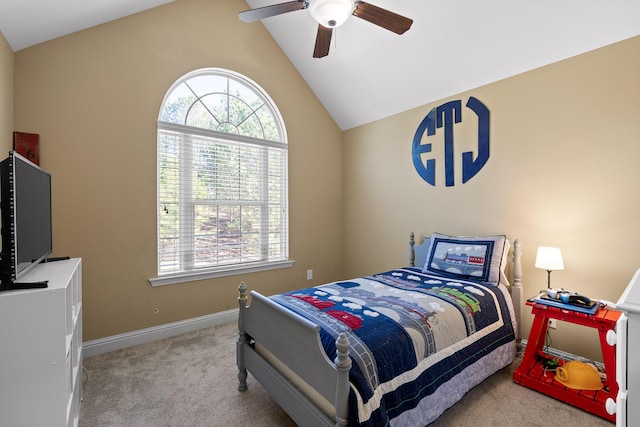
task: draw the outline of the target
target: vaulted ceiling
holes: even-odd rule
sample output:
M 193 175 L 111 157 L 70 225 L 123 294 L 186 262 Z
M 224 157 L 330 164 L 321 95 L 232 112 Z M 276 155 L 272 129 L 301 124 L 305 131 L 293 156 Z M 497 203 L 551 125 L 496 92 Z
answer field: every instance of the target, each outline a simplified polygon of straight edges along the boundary
M 264 25 L 343 131 L 364 124 L 480 86 L 635 36 L 640 35 L 640 1 L 636 0 L 446 0 L 367 0 L 372 4 L 413 19 L 413 26 L 404 35 L 398 35 L 353 16 L 334 31 L 329 55 L 323 58 L 312 58 L 318 25 L 306 10 L 300 10 L 242 25 Z M 2 0 L 0 7 L 0 30 L 14 51 L 173 1 L 169 0 L 111 0 L 107 1 L 67 0 Z M 247 0 L 246 10 L 291 0 Z

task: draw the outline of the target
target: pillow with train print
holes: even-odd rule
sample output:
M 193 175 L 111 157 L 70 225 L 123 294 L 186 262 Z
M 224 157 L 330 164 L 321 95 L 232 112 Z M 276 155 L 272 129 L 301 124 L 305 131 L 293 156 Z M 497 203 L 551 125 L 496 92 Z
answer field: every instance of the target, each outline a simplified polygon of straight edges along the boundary
M 423 271 L 425 273 L 433 273 L 443 275 L 452 279 L 471 280 L 482 283 L 497 285 L 500 279 L 500 268 L 503 261 L 503 255 L 506 245 L 506 236 L 502 235 L 490 236 L 451 236 L 433 232 L 431 236 L 431 241 Z

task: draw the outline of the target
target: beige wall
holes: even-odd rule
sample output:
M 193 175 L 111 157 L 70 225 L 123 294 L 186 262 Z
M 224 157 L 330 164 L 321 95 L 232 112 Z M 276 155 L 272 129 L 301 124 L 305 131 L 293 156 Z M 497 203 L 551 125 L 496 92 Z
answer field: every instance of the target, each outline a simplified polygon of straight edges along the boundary
M 237 19 L 237 13 L 248 8 L 244 1 L 183 0 L 17 52 L 15 56 L 15 125 L 24 131 L 41 134 L 41 164 L 53 177 L 54 254 L 84 258 L 84 340 L 90 340 L 237 307 L 237 288 L 240 281 L 246 281 L 249 287 L 269 294 L 338 279 L 342 272 L 341 230 L 342 222 L 341 132 L 261 23 L 246 24 Z M 156 276 L 156 122 L 162 98 L 173 82 L 189 71 L 204 67 L 221 67 L 240 72 L 261 85 L 277 104 L 286 124 L 289 144 L 290 202 L 290 257 L 296 261 L 293 268 L 152 288 L 146 279 Z M 314 270 L 314 280 L 306 281 L 306 269 Z
M 640 36 L 623 42 L 454 96 L 344 133 L 343 143 L 346 275 L 352 276 L 393 267 L 406 262 L 405 236 L 411 231 L 422 234 L 436 231 L 453 234 L 482 234 L 505 233 L 511 238 L 520 238 L 523 250 L 525 296 L 530 297 L 546 287 L 546 272 L 533 268 L 537 246 L 559 246 L 563 251 L 565 270 L 552 273 L 552 286 L 576 291 L 592 297 L 616 301 L 640 264 L 640 197 L 638 193 L 640 148 Z M 444 187 L 442 169 L 436 171 L 440 180 L 434 188 L 422 180 L 414 169 L 411 154 L 412 139 L 419 124 L 430 109 L 450 100 L 461 99 L 464 105 L 470 96 L 480 99 L 491 111 L 491 157 L 477 176 L 465 184 L 460 183 L 460 165 L 456 163 L 457 185 Z M 594 358 L 600 357 L 596 331 L 559 323 L 557 331 L 552 332 L 552 347 Z M 463 122 L 472 124 L 455 130 L 456 156 L 463 150 L 477 148 L 473 115 L 463 106 Z M 530 309 L 524 308 L 526 315 L 522 326 L 526 336 L 531 325 Z M 436 142 L 432 156 L 442 164 L 442 154 Z
M 12 147 L 12 138 L 14 114 L 13 107 L 14 95 L 13 97 L 14 89 L 14 54 L 12 50 L 1 32 L 0 35 L 0 160 L 3 159 Z
M 235 15 L 248 7 L 243 1 L 180 0 L 175 3 L 13 53 L 0 37 L 0 89 L 11 92 L 11 78 L 15 79 L 15 124 L 0 117 L 0 132 L 9 136 L 14 127 L 41 135 L 42 165 L 54 175 L 54 253 L 84 258 L 84 339 L 89 340 L 233 308 L 240 279 L 266 294 L 406 265 L 408 233 L 492 234 L 501 232 L 520 239 L 524 252 L 525 295 L 532 295 L 546 286 L 546 272 L 533 268 L 536 248 L 542 244 L 562 247 L 566 270 L 552 273 L 552 284 L 599 298 L 616 300 L 640 263 L 637 259 L 640 229 L 635 220 L 640 201 L 637 195 L 640 117 L 640 38 L 635 38 L 341 133 L 261 24 L 243 24 Z M 291 258 L 297 260 L 294 268 L 213 280 L 152 288 L 146 280 L 156 275 L 155 184 L 155 122 L 164 93 L 177 78 L 189 71 L 213 65 L 241 72 L 261 85 L 277 103 L 286 122 L 290 145 Z M 479 98 L 491 111 L 491 158 L 479 174 L 466 184 L 458 184 L 445 188 L 441 179 L 434 188 L 418 178 L 411 160 L 411 142 L 417 127 L 430 108 L 456 98 L 466 102 L 470 95 Z M 598 359 L 596 333 L 562 324 L 552 334 L 552 346 Z M 456 128 L 456 150 L 474 150 L 475 128 L 469 118 Z M 526 314 L 522 327 L 526 336 L 532 317 Z M 314 269 L 314 281 L 305 281 L 305 271 Z M 0 109 L 13 109 L 3 94 Z M 434 159 L 442 156 L 434 144 Z

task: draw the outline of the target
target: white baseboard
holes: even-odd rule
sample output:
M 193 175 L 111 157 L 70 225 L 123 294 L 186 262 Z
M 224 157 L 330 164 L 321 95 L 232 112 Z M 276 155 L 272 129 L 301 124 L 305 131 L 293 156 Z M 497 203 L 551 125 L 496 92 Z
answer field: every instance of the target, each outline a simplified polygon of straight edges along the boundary
M 153 327 L 89 341 L 83 343 L 83 357 L 89 357 L 132 346 L 154 341 L 221 324 L 237 321 L 239 309 L 233 309 L 208 315 Z

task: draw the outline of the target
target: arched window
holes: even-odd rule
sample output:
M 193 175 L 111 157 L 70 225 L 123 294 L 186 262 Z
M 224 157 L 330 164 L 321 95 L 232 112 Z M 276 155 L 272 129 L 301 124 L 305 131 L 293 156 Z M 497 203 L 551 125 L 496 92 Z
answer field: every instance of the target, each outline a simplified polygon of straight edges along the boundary
M 244 76 L 227 70 L 208 68 L 191 72 L 175 82 L 165 95 L 157 123 L 157 172 L 158 279 L 151 279 L 152 285 L 159 285 L 293 265 L 288 259 L 288 148 L 284 123 L 274 103 L 258 85 Z

